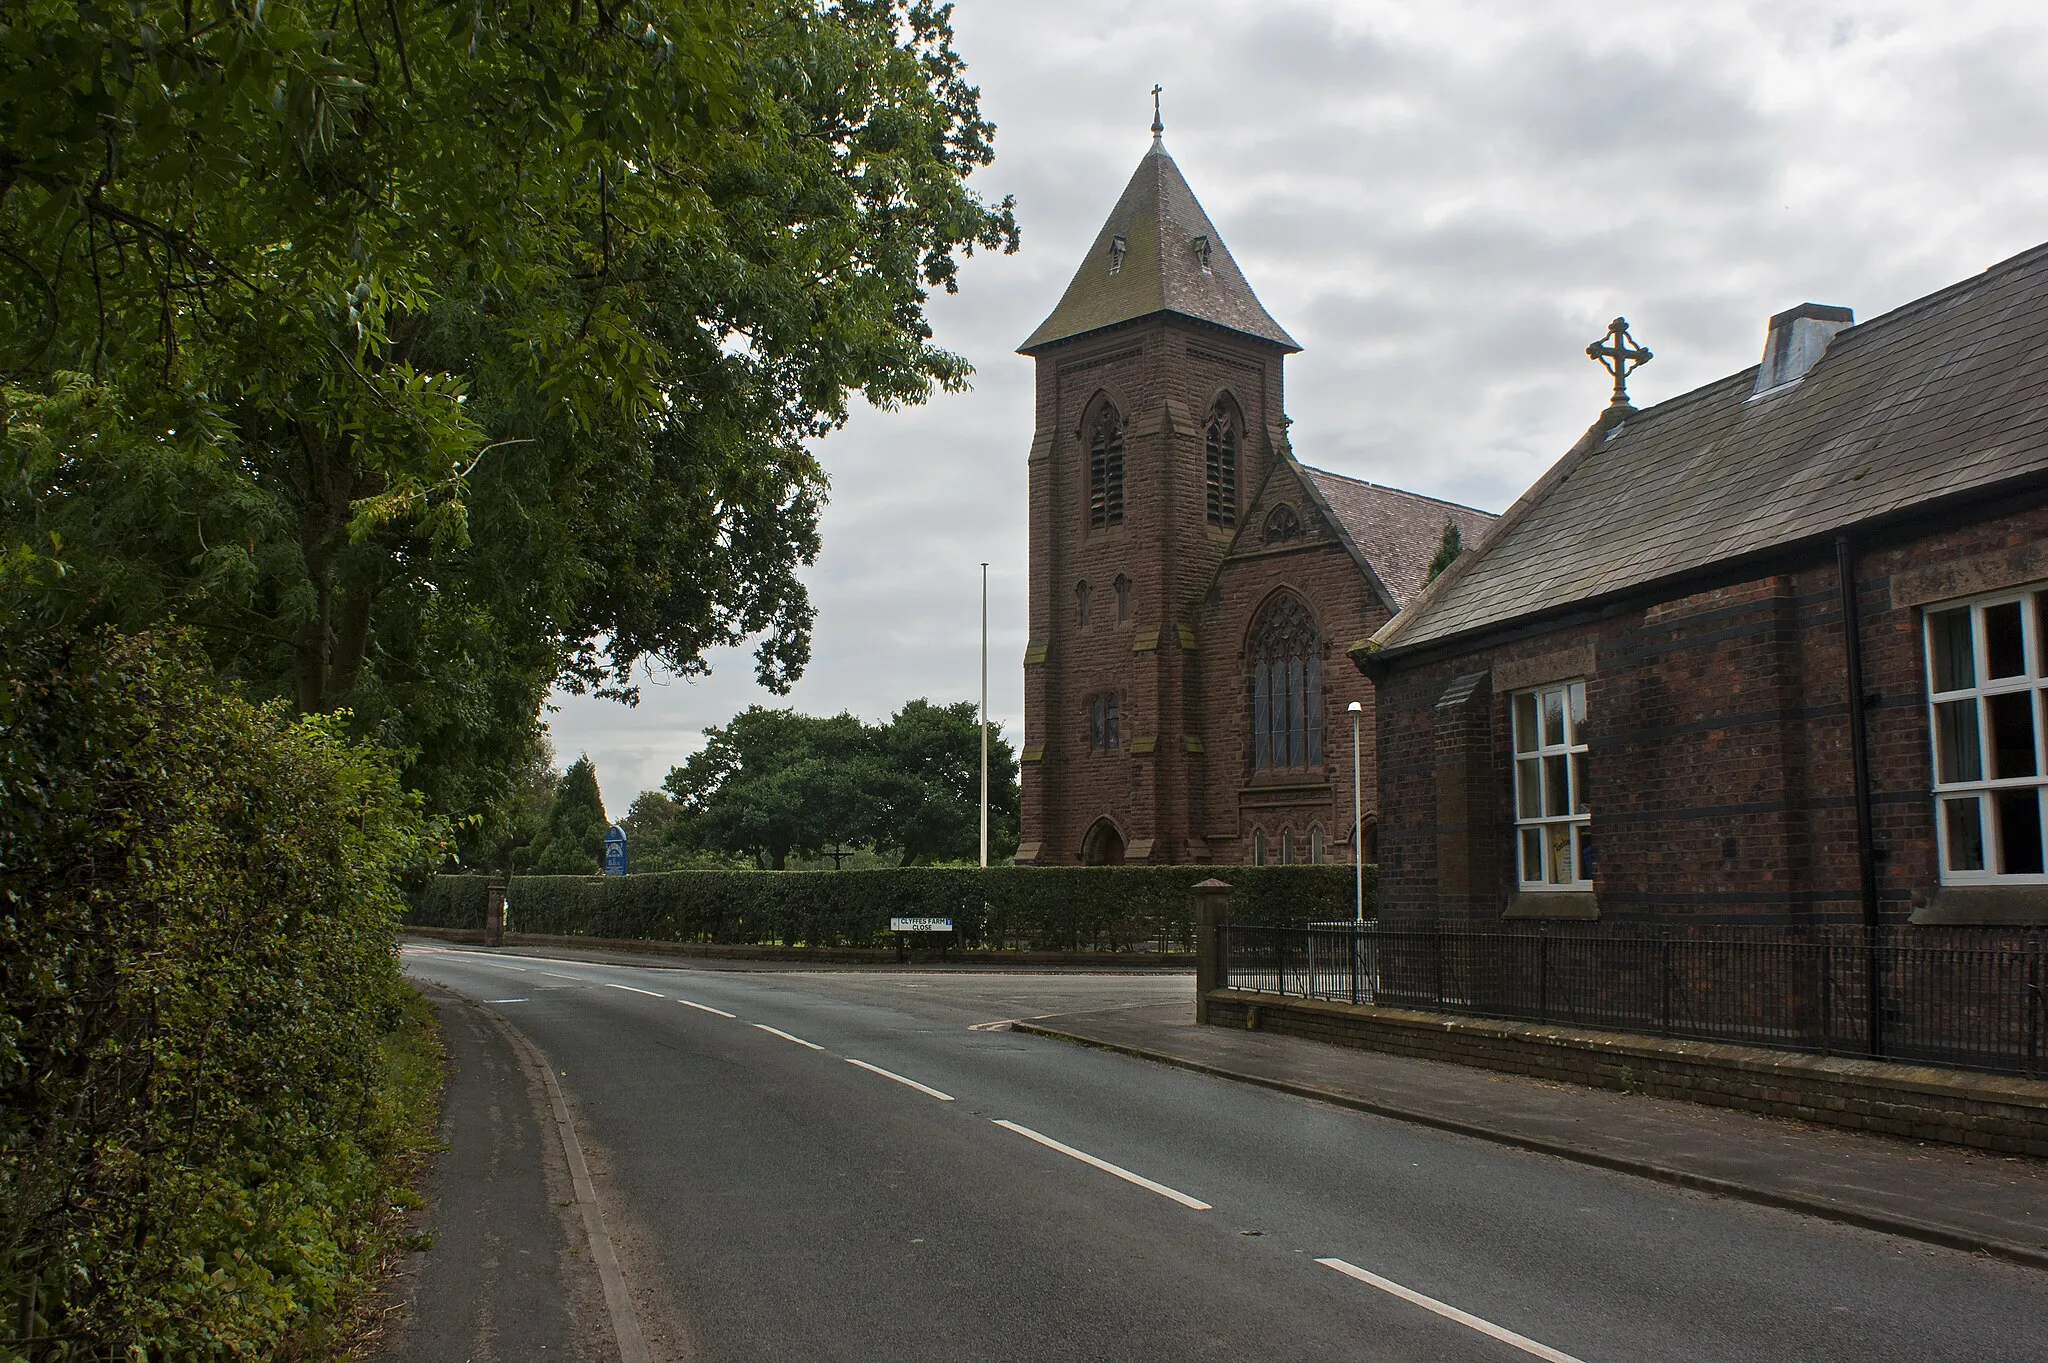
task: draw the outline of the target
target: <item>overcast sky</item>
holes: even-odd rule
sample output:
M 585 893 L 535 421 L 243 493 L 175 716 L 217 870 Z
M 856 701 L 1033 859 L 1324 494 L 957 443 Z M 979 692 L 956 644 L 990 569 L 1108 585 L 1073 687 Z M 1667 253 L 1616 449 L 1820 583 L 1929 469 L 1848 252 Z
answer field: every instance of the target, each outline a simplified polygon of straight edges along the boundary
M 550 723 L 559 760 L 593 757 L 613 817 L 701 744 L 701 730 L 756 702 L 882 719 L 908 698 L 974 699 L 978 688 L 979 562 L 989 567 L 991 712 L 1013 738 L 1021 723 L 1026 596 L 1026 456 L 1031 438 L 1031 365 L 1013 349 L 1052 308 L 1148 144 L 1151 84 L 1163 84 L 1167 145 L 1269 312 L 1306 348 L 1287 363 L 1296 455 L 1314 465 L 1500 511 L 1575 440 L 1608 399 L 1608 379 L 1582 352 L 1619 313 L 1657 356 L 1631 383 L 1642 407 L 1757 362 L 1769 314 L 1806 300 L 1851 306 L 1863 321 L 2048 239 L 2048 9 L 2021 2 L 1566 4 L 1327 0 L 958 0 L 959 45 L 997 128 L 997 161 L 973 181 L 986 196 L 1016 195 L 1022 251 L 968 262 L 959 295 L 932 304 L 938 338 L 978 367 L 973 391 L 904 413 L 861 412 L 818 450 L 833 483 L 819 563 L 806 575 L 818 612 L 812 666 L 786 701 L 754 686 L 748 652 L 717 655 L 705 680 L 651 679 L 637 708 L 564 696 Z

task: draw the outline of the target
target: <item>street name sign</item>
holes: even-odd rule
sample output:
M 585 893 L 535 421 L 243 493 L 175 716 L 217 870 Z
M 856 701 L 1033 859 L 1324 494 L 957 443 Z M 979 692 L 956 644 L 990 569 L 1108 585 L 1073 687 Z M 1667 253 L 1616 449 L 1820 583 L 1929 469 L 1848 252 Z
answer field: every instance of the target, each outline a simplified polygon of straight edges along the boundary
M 889 929 L 893 932 L 922 932 L 933 933 L 952 932 L 954 928 L 953 920 L 949 918 L 933 918 L 891 917 Z

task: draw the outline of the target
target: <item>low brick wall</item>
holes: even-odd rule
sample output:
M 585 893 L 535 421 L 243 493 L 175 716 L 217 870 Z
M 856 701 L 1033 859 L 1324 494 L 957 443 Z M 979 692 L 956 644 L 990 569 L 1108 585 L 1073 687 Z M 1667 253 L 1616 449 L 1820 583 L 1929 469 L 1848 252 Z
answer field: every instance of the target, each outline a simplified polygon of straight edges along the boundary
M 1817 1123 L 2011 1153 L 2048 1156 L 2048 1081 L 1850 1058 L 1779 1052 L 1755 1048 L 1293 998 L 1242 990 L 1213 990 L 1206 995 L 1206 1020 L 1213 1025 L 1244 1027 L 1378 1051 L 1794 1118 Z

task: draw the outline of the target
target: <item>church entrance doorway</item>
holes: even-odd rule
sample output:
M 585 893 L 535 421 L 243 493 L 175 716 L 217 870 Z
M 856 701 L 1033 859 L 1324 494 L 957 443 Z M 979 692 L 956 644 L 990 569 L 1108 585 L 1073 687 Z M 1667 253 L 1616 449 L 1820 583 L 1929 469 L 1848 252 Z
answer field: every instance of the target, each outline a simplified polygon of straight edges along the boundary
M 1091 828 L 1083 841 L 1082 862 L 1088 865 L 1124 865 L 1125 844 L 1122 836 L 1111 821 L 1105 818 L 1097 821 Z

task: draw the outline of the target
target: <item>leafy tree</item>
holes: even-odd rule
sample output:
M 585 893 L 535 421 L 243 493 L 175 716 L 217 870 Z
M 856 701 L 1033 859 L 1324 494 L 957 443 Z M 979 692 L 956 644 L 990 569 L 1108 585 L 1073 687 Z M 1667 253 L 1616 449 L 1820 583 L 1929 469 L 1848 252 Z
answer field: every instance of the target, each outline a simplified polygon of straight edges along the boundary
M 534 848 L 531 866 L 533 874 L 594 874 L 601 870 L 605 836 L 609 828 L 594 765 L 584 754 L 563 773 L 555 788 L 542 836 Z
M 637 847 L 641 841 L 651 844 L 660 842 L 675 826 L 679 812 L 675 803 L 668 794 L 660 790 L 644 790 L 635 797 L 627 813 L 619 822 L 629 838 L 629 846 Z
M 898 851 L 903 865 L 978 858 L 980 820 L 980 733 L 977 707 L 970 701 L 940 707 L 925 698 L 909 701 L 875 734 L 883 777 L 877 791 L 878 811 L 871 828 L 876 845 Z M 1018 834 L 1018 769 L 1015 753 L 993 724 L 989 735 L 991 860 L 1015 854 Z
M 967 363 L 932 344 L 924 306 L 967 250 L 1015 247 L 1015 219 L 965 188 L 993 151 L 942 7 L 915 0 L 628 0 L 609 6 L 394 0 L 362 8 L 286 0 L 138 0 L 118 7 L 22 0 L 0 24 L 0 572 L 34 590 L 26 608 L 41 620 L 186 621 L 222 672 L 305 712 L 350 711 L 354 729 L 417 755 L 407 777 L 440 811 L 479 811 L 506 800 L 537 751 L 539 703 L 554 684 L 630 698 L 636 661 L 696 674 L 709 647 L 757 638 L 760 680 L 779 691 L 806 665 L 811 608 L 795 571 L 814 558 L 825 479 L 806 444 L 842 423 L 853 391 L 887 407 L 965 384 Z
M 1432 582 L 1456 560 L 1463 551 L 1462 532 L 1455 521 L 1447 519 L 1438 548 L 1428 567 L 1425 584 Z
M 866 725 L 848 713 L 825 719 L 754 706 L 722 728 L 707 729 L 707 747 L 670 773 L 665 788 L 678 811 L 673 839 L 691 850 L 747 856 L 768 867 L 784 869 L 790 856 L 818 859 L 830 848 L 886 848 L 903 865 L 976 858 L 979 835 L 979 730 L 976 709 L 969 701 L 943 707 L 919 698 L 908 703 L 886 724 Z M 1017 762 L 1011 746 L 991 730 L 991 856 L 1010 856 L 1017 842 Z
M 705 730 L 707 746 L 670 772 L 664 788 L 681 809 L 678 838 L 685 847 L 749 856 L 765 867 L 782 870 L 792 852 L 815 857 L 829 846 L 867 841 L 874 815 L 872 792 L 878 775 L 869 730 L 851 713 L 823 719 L 754 705 L 726 725 Z

